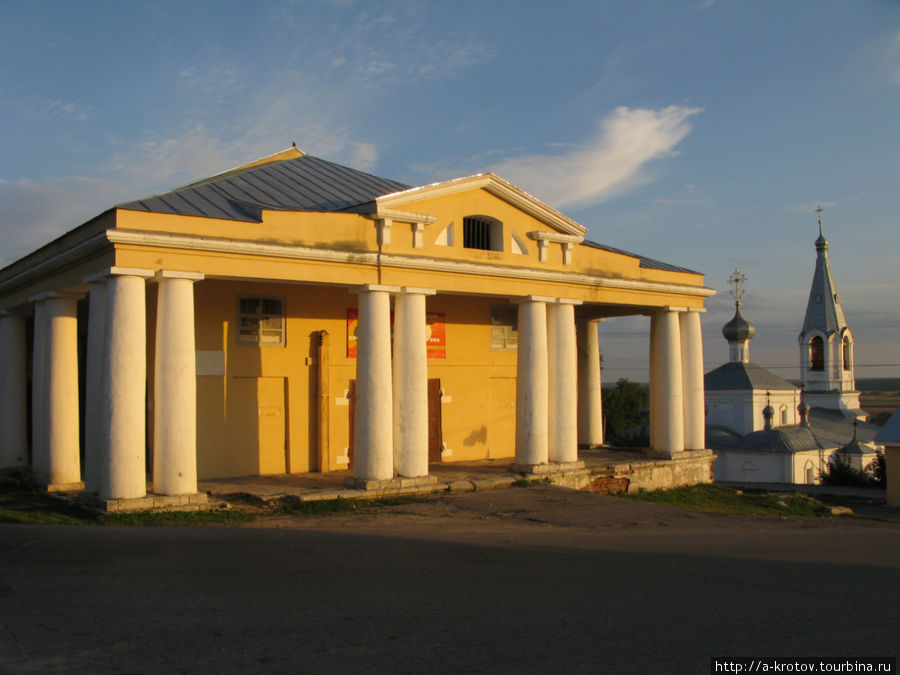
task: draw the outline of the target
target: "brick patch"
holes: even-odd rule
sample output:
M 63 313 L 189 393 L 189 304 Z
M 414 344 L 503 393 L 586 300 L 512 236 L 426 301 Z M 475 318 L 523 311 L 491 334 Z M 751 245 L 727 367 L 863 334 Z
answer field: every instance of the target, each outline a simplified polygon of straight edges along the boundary
M 601 476 L 594 479 L 587 485 L 580 490 L 600 494 L 615 494 L 627 492 L 629 484 L 629 479 L 624 477 L 606 476 Z

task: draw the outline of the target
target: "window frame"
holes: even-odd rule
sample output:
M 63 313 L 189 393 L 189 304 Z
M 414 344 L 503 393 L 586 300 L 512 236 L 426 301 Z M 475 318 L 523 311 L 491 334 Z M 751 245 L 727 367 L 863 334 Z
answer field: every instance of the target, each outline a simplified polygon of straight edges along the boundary
M 809 348 L 809 371 L 821 372 L 825 370 L 825 344 L 824 339 L 820 336 L 816 335 L 810 339 L 808 344 Z
M 286 298 L 282 296 L 246 294 L 237 296 L 235 341 L 237 346 L 254 347 L 286 347 Z M 271 311 L 264 311 L 266 302 L 278 302 L 280 306 L 280 313 Z M 258 301 L 257 311 L 245 311 L 244 301 Z M 254 335 L 252 326 L 248 326 L 245 322 L 254 320 L 258 321 L 255 329 L 255 339 L 242 339 L 242 336 L 249 336 Z M 263 325 L 265 321 L 275 318 L 277 316 L 280 320 L 280 325 L 276 327 Z M 270 336 L 277 332 L 278 336 L 277 341 L 262 341 L 266 334 Z
M 489 216 L 477 214 L 471 214 L 463 217 L 463 248 L 471 250 L 480 250 L 502 252 L 504 248 L 503 223 L 497 219 Z M 472 230 L 478 228 L 477 232 Z
M 518 307 L 514 305 L 499 305 L 490 307 L 489 326 L 490 331 L 489 338 L 489 350 L 496 352 L 515 352 L 518 348 Z M 512 323 L 499 321 L 502 314 L 512 315 Z M 502 344 L 498 343 L 502 340 Z

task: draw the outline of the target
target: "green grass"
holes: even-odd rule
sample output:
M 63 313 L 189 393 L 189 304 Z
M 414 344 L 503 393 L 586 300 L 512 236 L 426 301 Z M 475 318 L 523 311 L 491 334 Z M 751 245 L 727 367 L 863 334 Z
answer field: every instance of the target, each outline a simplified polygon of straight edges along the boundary
M 754 490 L 739 490 L 723 486 L 706 484 L 667 490 L 631 493 L 618 495 L 624 498 L 683 508 L 697 511 L 730 515 L 823 517 L 831 515 L 830 508 L 817 500 L 800 493 L 772 493 Z
M 329 500 L 317 500 L 309 501 L 291 500 L 284 503 L 281 507 L 281 512 L 291 514 L 319 515 L 341 513 L 347 513 L 378 508 L 391 507 L 416 502 L 419 498 L 412 496 L 400 496 L 396 497 L 367 499 L 363 500 L 338 498 Z
M 91 513 L 69 500 L 35 488 L 24 482 L 8 480 L 0 484 L 0 523 L 82 525 L 119 526 L 190 526 L 231 525 L 279 515 L 320 515 L 346 513 L 396 506 L 418 501 L 418 497 L 412 495 L 358 500 L 338 498 L 329 500 L 307 501 L 288 499 L 268 505 L 258 498 L 242 494 L 230 495 L 228 499 L 233 508 L 196 511 L 142 511 L 122 513 Z

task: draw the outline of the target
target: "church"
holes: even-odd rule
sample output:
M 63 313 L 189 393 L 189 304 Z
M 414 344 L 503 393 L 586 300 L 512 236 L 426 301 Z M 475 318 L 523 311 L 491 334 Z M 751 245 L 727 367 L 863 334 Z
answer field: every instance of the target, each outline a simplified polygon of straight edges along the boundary
M 749 358 L 749 345 L 756 328 L 742 316 L 740 309 L 745 278 L 737 269 L 729 280 L 735 302 L 735 316 L 721 330 L 729 345 L 729 362 L 705 374 L 705 394 L 707 419 L 707 446 L 716 452 L 715 479 L 722 482 L 743 482 L 817 484 L 829 462 L 842 461 L 858 470 L 864 470 L 876 457 L 876 447 L 873 442 L 879 427 L 865 422 L 866 414 L 860 407 L 853 366 L 853 335 L 847 323 L 831 270 L 828 255 L 829 245 L 822 232 L 821 208 L 819 211 L 819 235 L 815 242 L 816 262 L 806 311 L 799 336 L 801 387 L 796 385 L 751 362 Z
M 579 465 L 578 448 L 601 445 L 600 353 L 595 322 L 613 316 L 650 315 L 652 456 L 675 459 L 693 451 L 708 476 L 713 455 L 704 449 L 703 368 L 700 317 L 711 291 L 697 272 L 585 239 L 587 228 L 494 174 L 481 174 L 414 187 L 317 158 L 294 148 L 165 193 L 113 207 L 0 271 L 0 468 L 28 466 L 36 482 L 52 490 L 81 490 L 109 501 L 195 494 L 199 478 L 343 471 L 358 490 L 429 481 L 429 465 L 500 458 L 524 474 Z

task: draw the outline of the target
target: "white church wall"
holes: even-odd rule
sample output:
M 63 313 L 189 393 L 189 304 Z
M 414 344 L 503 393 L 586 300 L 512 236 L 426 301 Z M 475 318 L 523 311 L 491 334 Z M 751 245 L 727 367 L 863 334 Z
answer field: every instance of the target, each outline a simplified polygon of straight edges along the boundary
M 775 453 L 716 450 L 717 458 L 714 465 L 714 481 L 729 482 L 762 483 L 780 483 L 789 482 L 790 472 L 790 455 Z

